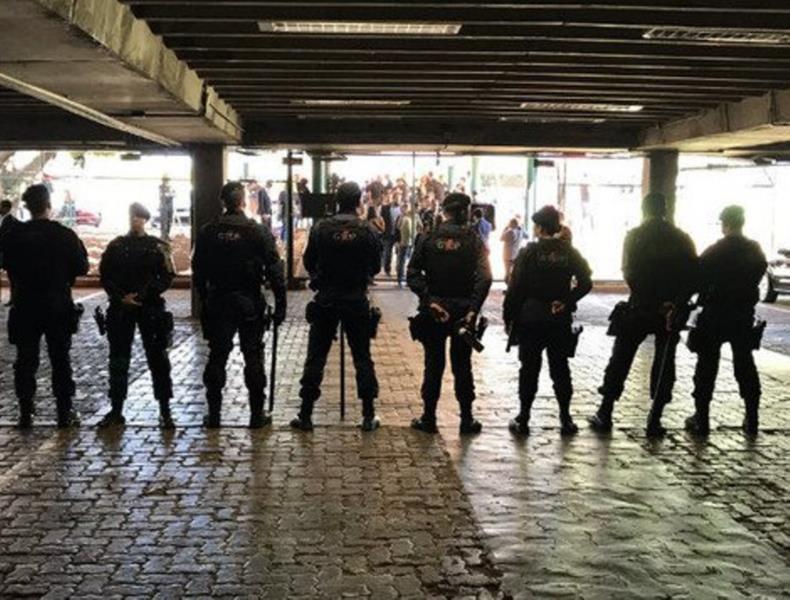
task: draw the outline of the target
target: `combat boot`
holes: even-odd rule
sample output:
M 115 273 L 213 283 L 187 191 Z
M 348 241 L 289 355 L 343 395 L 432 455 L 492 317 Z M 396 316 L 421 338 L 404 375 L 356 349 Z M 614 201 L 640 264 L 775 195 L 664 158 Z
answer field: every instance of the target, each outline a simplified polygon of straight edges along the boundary
M 173 420 L 169 404 L 169 401 L 160 401 L 160 405 L 159 424 L 160 428 L 164 430 L 171 430 L 175 429 L 175 424 Z
M 123 413 L 124 399 L 111 399 L 111 410 L 97 423 L 97 428 L 101 429 L 118 426 L 124 426 L 126 422 Z
M 57 423 L 57 428 L 62 429 L 66 429 L 79 426 L 81 422 L 79 413 L 76 410 L 70 409 L 62 413 L 58 410 Z
M 370 432 L 374 431 L 380 427 L 380 421 L 375 414 L 374 399 L 363 399 L 363 418 L 360 424 L 360 428 L 365 432 Z
M 664 407 L 665 405 L 658 401 L 655 401 L 652 406 L 649 412 L 646 425 L 646 436 L 650 438 L 660 438 L 666 435 L 667 431 L 663 426 L 661 421 Z
M 303 399 L 299 412 L 295 418 L 291 420 L 290 425 L 293 429 L 295 429 L 306 432 L 309 432 L 313 431 L 314 427 L 312 420 L 312 415 L 314 403 Z
M 272 418 L 270 414 L 266 411 L 260 410 L 251 413 L 249 421 L 249 429 L 260 429 L 269 425 L 272 423 Z
M 745 417 L 742 426 L 743 431 L 750 436 L 756 436 L 759 431 L 759 401 L 747 401 L 746 406 Z
M 461 416 L 459 428 L 459 433 L 462 435 L 474 435 L 479 434 L 482 430 L 482 424 L 473 417 L 472 404 L 462 404 L 461 409 Z
M 560 432 L 562 436 L 572 436 L 578 434 L 578 427 L 573 420 L 570 414 L 570 398 L 564 398 L 558 401 L 560 412 L 559 418 L 560 422 Z
M 520 413 L 520 414 L 510 421 L 508 425 L 509 431 L 515 435 L 526 437 L 530 435 L 529 420 L 529 415 L 526 416 Z
M 425 414 L 419 418 L 411 420 L 411 428 L 420 431 L 431 434 L 438 434 L 438 429 L 435 416 L 427 415 Z
M 611 433 L 613 426 L 612 417 L 614 406 L 614 399 L 610 398 L 604 397 L 595 415 L 588 417 L 588 423 L 593 430 L 602 433 Z
M 698 410 L 694 415 L 686 418 L 684 425 L 686 431 L 695 435 L 702 436 L 708 436 L 710 432 L 710 427 L 709 420 L 707 415 L 702 416 Z

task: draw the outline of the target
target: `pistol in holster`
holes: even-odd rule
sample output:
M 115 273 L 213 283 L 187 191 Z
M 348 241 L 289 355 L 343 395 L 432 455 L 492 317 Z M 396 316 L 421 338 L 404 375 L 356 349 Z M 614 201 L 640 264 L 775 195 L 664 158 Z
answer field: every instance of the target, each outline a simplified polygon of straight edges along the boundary
M 378 328 L 382 318 L 382 312 L 379 308 L 375 306 L 370 306 L 369 329 L 369 335 L 371 339 L 377 338 Z
M 627 330 L 629 317 L 632 313 L 632 309 L 628 302 L 622 301 L 616 304 L 609 317 L 609 325 L 607 331 L 607 336 L 616 337 L 623 335 Z
M 434 322 L 433 318 L 426 312 L 421 310 L 416 316 L 409 317 L 409 329 L 411 337 L 414 341 L 424 342 L 432 325 Z
M 100 336 L 105 336 L 107 333 L 107 318 L 101 306 L 97 306 L 93 313 L 93 317 L 98 329 Z

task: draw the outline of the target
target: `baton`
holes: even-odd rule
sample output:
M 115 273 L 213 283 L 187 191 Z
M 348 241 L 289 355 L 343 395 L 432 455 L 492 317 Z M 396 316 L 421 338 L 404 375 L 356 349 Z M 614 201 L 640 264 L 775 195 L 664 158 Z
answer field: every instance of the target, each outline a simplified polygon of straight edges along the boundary
M 345 418 L 346 399 L 345 396 L 345 333 L 343 325 L 341 321 L 340 330 L 340 418 L 342 422 Z
M 269 413 L 272 413 L 274 409 L 274 400 L 276 380 L 276 362 L 278 338 L 278 326 L 273 324 L 272 339 L 270 380 L 269 399 Z

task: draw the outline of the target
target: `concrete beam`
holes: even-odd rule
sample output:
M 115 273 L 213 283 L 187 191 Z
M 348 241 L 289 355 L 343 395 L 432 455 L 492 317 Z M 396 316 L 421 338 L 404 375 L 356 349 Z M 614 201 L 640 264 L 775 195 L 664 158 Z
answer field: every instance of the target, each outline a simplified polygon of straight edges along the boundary
M 152 134 L 152 138 L 167 138 L 176 143 L 235 143 L 241 139 L 241 119 L 226 103 L 153 34 L 147 24 L 134 16 L 129 7 L 116 0 L 4 0 L 0 5 L 0 72 L 35 88 L 46 90 L 52 94 L 51 104 L 59 105 L 58 97 L 104 114 L 130 126 Z
M 410 150 L 492 153 L 520 153 L 547 149 L 602 152 L 627 150 L 637 144 L 636 130 L 628 129 L 616 129 L 599 125 L 503 122 L 491 120 L 476 122 L 445 120 L 383 119 L 282 119 L 248 122 L 245 127 L 244 145 L 277 148 L 297 147 L 317 151 L 346 151 L 378 149 L 402 150 L 405 146 Z
M 772 91 L 762 96 L 749 98 L 736 103 L 727 103 L 693 117 L 676 121 L 646 130 L 640 137 L 640 150 L 671 149 L 687 152 L 719 152 L 742 148 L 748 148 L 771 145 L 783 142 L 790 142 L 790 90 Z

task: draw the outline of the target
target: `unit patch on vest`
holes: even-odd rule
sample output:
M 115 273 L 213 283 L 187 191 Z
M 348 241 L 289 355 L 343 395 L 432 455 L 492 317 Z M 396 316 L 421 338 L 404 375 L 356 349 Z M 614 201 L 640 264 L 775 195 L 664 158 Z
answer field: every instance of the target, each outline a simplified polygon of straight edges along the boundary
M 443 252 L 454 252 L 459 250 L 463 246 L 460 240 L 452 238 L 439 238 L 436 242 L 436 248 Z
M 340 243 L 348 243 L 352 242 L 357 239 L 358 235 L 357 232 L 352 229 L 344 229 L 333 234 L 333 240 Z

